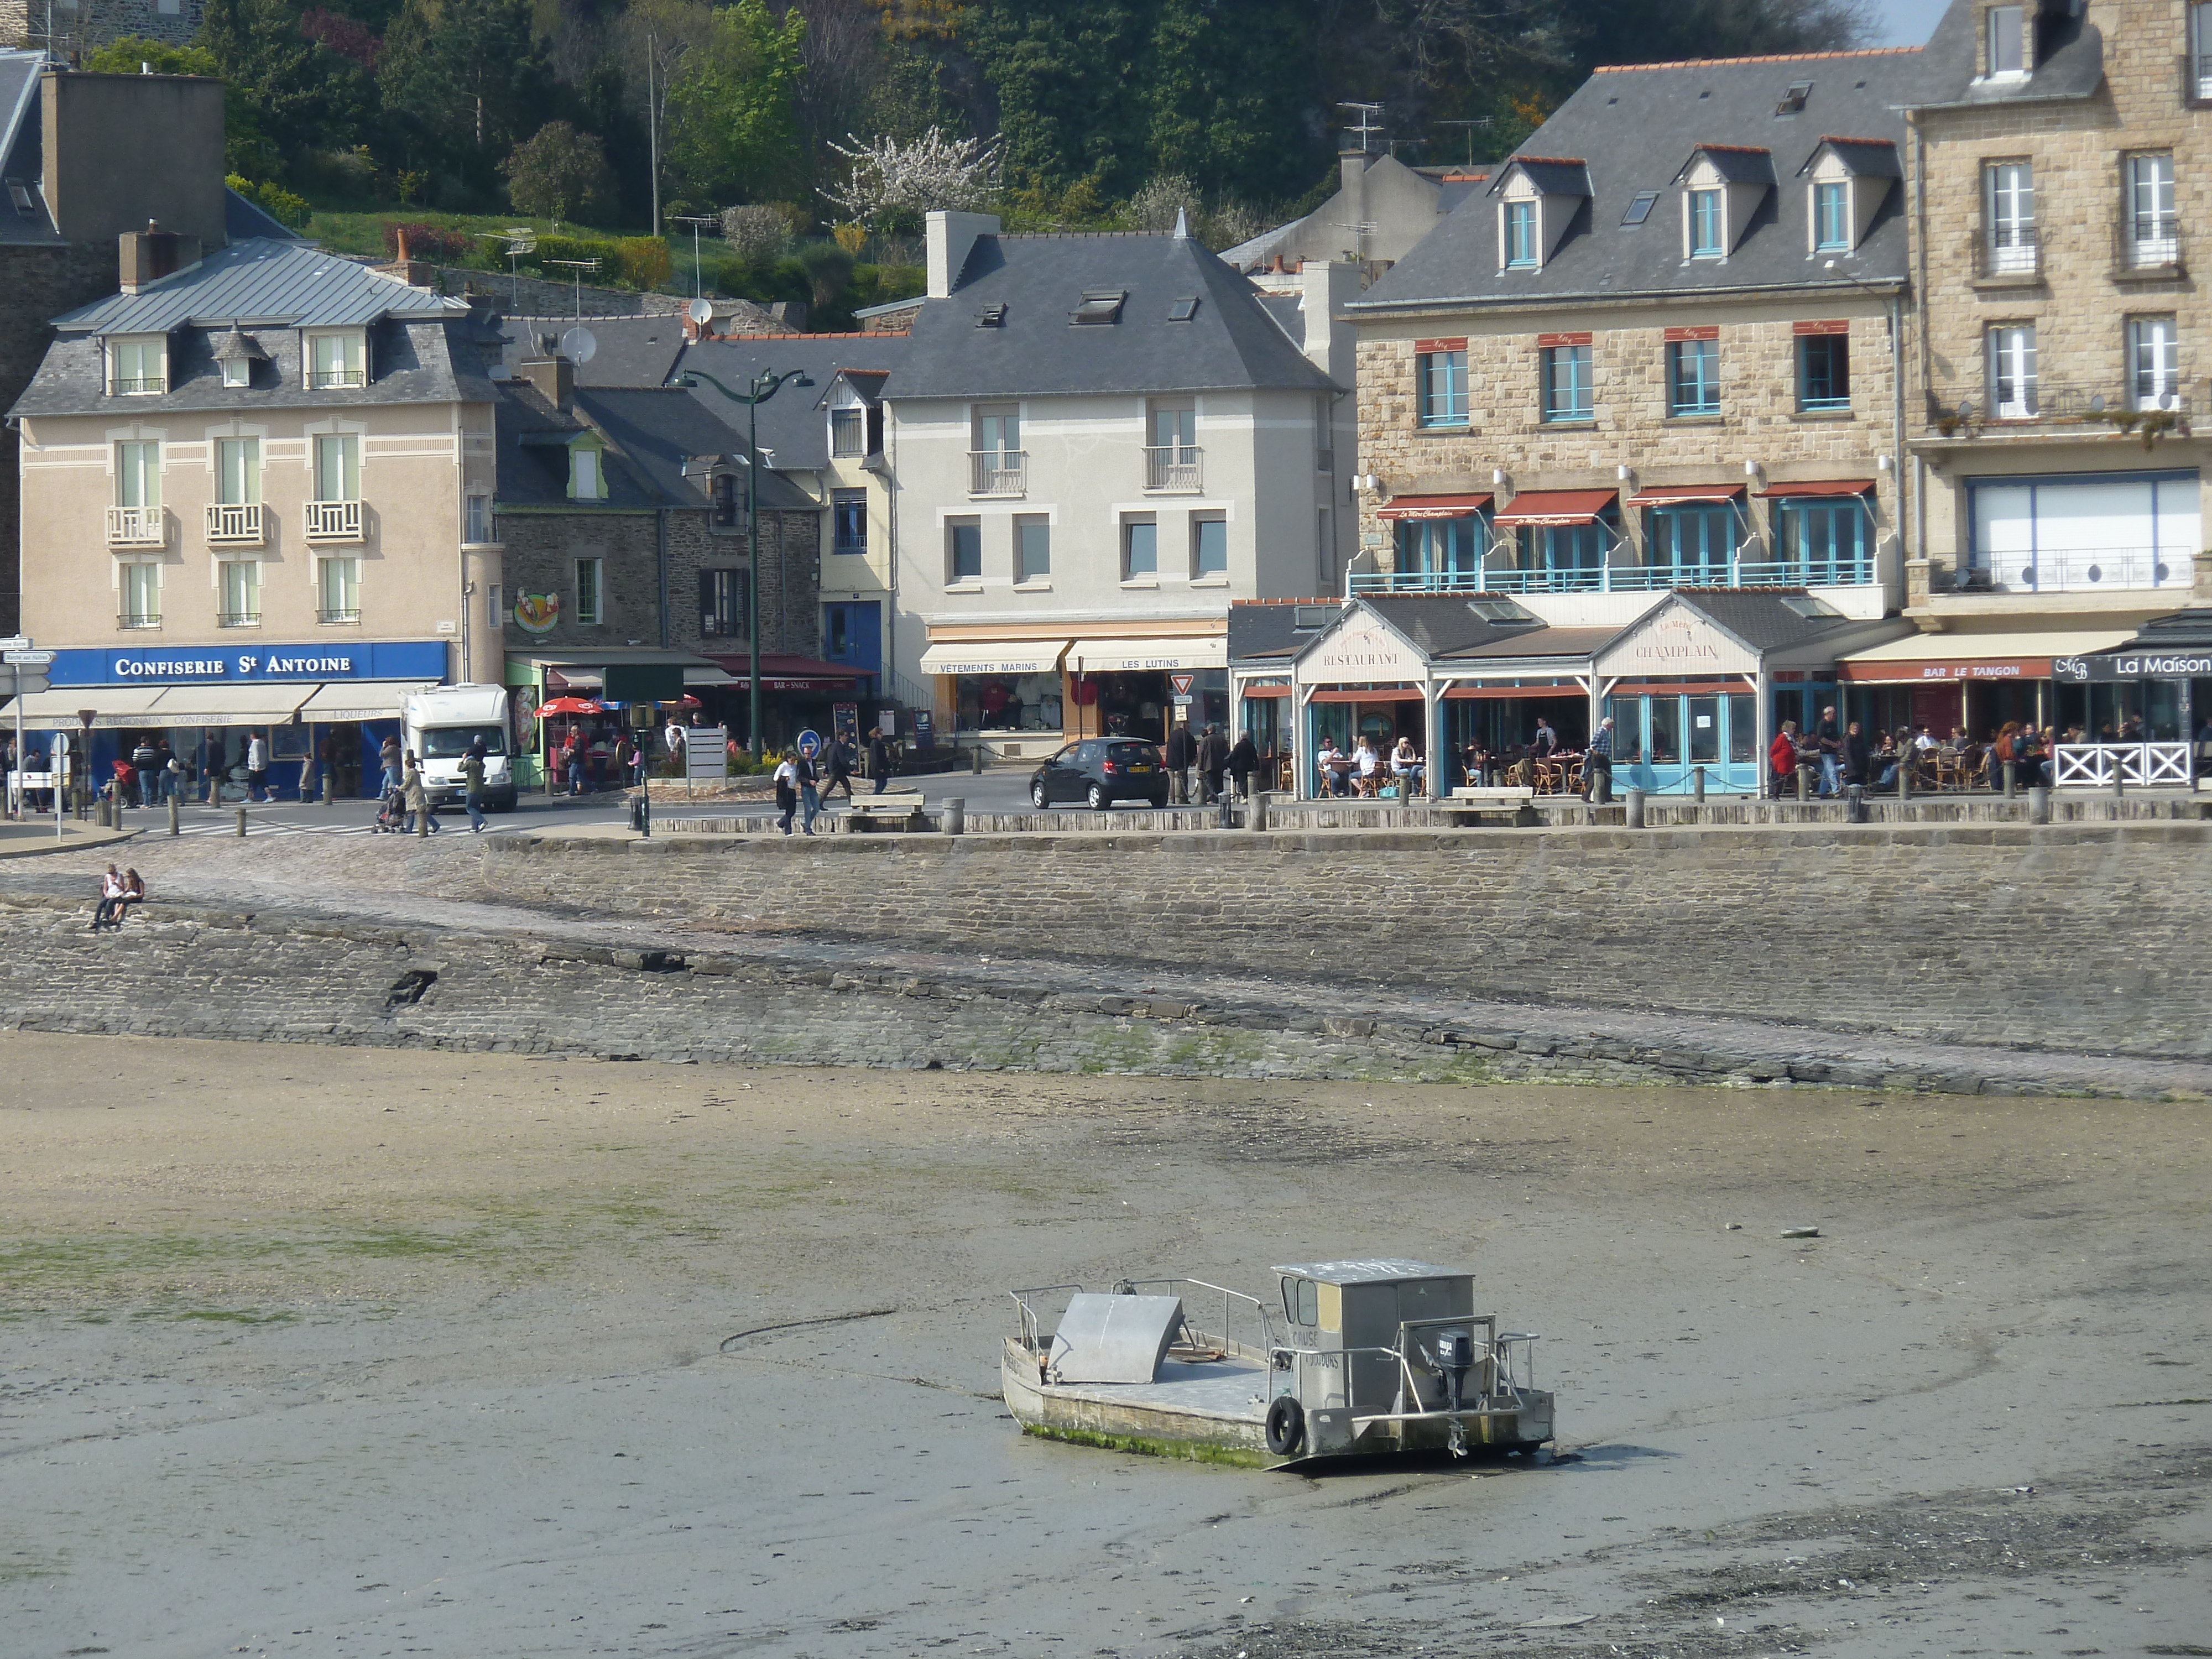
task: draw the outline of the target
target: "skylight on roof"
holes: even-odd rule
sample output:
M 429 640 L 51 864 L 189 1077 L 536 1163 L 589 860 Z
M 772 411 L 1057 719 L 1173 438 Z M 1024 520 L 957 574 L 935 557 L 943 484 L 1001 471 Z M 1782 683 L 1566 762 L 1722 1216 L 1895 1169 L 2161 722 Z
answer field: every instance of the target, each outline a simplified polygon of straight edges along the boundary
M 1188 322 L 1194 319 L 1200 303 L 1196 297 L 1177 298 L 1171 302 L 1169 312 L 1169 320 L 1175 322 Z
M 1628 205 L 1621 222 L 1623 226 L 1639 226 L 1647 220 L 1661 193 L 1656 191 L 1644 191 L 1637 193 Z
M 1338 614 L 1336 607 L 1331 605 L 1303 605 L 1293 606 L 1292 625 L 1294 632 L 1315 632 L 1327 628 Z
M 1814 84 L 1808 81 L 1790 83 L 1776 108 L 1776 115 L 1786 115 L 1802 112 L 1805 108 Z
M 1117 323 L 1127 295 L 1125 289 L 1105 290 L 1085 290 L 1079 306 L 1071 314 L 1071 323 L 1078 325 L 1105 325 Z
M 988 304 L 979 311 L 976 319 L 977 327 L 1003 327 L 1007 308 L 1004 302 Z
M 35 210 L 33 199 L 27 185 L 21 179 L 10 179 L 5 181 L 10 199 L 18 215 L 28 216 Z
M 1495 625 L 1510 625 L 1538 623 L 1540 618 L 1510 599 L 1468 600 L 1468 607 L 1474 615 Z

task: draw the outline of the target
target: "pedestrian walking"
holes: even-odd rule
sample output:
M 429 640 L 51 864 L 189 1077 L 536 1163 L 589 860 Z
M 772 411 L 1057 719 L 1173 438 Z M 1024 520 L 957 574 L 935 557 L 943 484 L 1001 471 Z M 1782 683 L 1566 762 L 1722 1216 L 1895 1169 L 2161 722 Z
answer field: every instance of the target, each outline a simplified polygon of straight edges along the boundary
M 1845 786 L 1855 785 L 1864 787 L 1869 781 L 1871 769 L 1871 751 L 1861 722 L 1854 720 L 1850 722 L 1839 745 L 1838 763 L 1842 781 Z
M 246 761 L 248 799 L 256 802 L 265 802 L 270 799 L 268 780 L 270 750 L 264 734 L 257 731 L 251 735 L 247 746 Z
M 483 833 L 486 822 L 482 805 L 486 769 L 486 744 L 480 736 L 473 741 L 463 758 L 464 804 L 469 816 L 471 833 Z
M 1187 721 L 1176 721 L 1164 748 L 1164 762 L 1169 774 L 1171 801 L 1177 805 L 1186 805 L 1189 799 L 1190 769 L 1193 764 L 1196 745 Z
M 1201 791 L 1200 805 L 1214 805 L 1219 796 L 1229 754 L 1229 746 L 1217 724 L 1209 724 L 1199 742 L 1194 760 Z
M 441 833 L 441 827 L 438 821 L 431 797 L 425 785 L 417 758 L 411 750 L 404 752 L 400 785 L 407 810 L 404 828 L 409 834 L 416 831 L 419 812 L 431 834 Z
M 1795 776 L 1800 758 L 1797 744 L 1798 726 L 1796 721 L 1785 721 L 1770 745 L 1768 761 L 1773 795 L 1776 799 L 1783 799 Z
M 1832 705 L 1822 708 L 1821 716 L 1813 732 L 1820 776 L 1818 794 L 1824 798 L 1839 793 L 1839 773 L 1843 732 L 1836 717 L 1836 709 Z
M 149 807 L 156 805 L 160 786 L 158 775 L 161 763 L 159 753 L 149 736 L 142 735 L 134 747 L 131 760 L 138 805 Z
M 1584 799 L 1592 804 L 1604 805 L 1610 804 L 1612 794 L 1612 777 L 1614 721 L 1611 716 L 1602 718 L 1598 728 L 1589 740 L 1584 762 Z
M 780 830 L 787 838 L 792 834 L 793 817 L 799 806 L 797 757 L 787 749 L 773 775 Z
M 802 832 L 810 837 L 814 834 L 813 824 L 823 810 L 819 791 L 820 765 L 814 757 L 801 754 L 797 760 L 798 777 L 802 813 Z
M 880 728 L 870 736 L 867 755 L 868 774 L 873 786 L 873 793 L 879 794 L 885 793 L 892 769 L 890 742 Z
M 1229 757 L 1227 767 L 1238 798 L 1248 801 L 1252 799 L 1252 777 L 1260 769 L 1261 763 L 1255 743 L 1249 730 L 1241 733 Z
M 386 796 L 402 787 L 402 750 L 397 737 L 387 737 L 382 742 L 380 750 L 380 764 L 382 769 L 380 793 Z
M 855 757 L 851 743 L 841 737 L 832 741 L 828 749 L 829 782 L 822 793 L 824 802 L 842 787 L 849 804 L 853 797 L 852 778 Z
M 568 793 L 572 797 L 580 796 L 583 792 L 584 769 L 586 764 L 586 750 L 576 731 L 572 728 L 568 734 L 563 755 L 563 765 L 568 784 Z

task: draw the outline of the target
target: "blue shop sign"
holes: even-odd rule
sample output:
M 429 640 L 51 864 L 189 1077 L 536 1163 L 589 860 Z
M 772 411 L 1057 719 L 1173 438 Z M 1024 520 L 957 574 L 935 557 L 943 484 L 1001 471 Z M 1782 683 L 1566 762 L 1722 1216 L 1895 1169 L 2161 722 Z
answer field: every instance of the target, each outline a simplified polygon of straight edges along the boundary
M 59 649 L 48 675 L 52 686 L 147 685 L 286 683 L 361 680 L 445 680 L 449 646 L 444 640 L 332 645 L 254 645 L 249 647 L 179 646 L 99 649 Z

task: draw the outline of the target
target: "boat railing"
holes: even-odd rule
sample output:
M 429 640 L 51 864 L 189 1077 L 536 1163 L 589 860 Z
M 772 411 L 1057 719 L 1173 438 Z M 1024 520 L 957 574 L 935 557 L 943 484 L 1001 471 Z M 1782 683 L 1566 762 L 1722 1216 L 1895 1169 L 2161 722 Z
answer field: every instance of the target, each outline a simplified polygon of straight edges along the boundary
M 1291 1371 L 1291 1391 L 1301 1401 L 1308 1398 L 1304 1378 L 1308 1367 L 1333 1373 L 1347 1406 L 1351 1405 L 1351 1357 L 1370 1355 L 1395 1362 L 1405 1400 L 1413 1404 L 1413 1411 L 1359 1415 L 1359 1421 L 1452 1416 L 1448 1409 L 1423 1407 L 1419 1378 L 1415 1370 L 1419 1353 L 1414 1334 L 1423 1330 L 1481 1327 L 1482 1335 L 1470 1373 L 1478 1386 L 1468 1391 L 1469 1399 L 1510 1402 L 1504 1409 L 1519 1410 L 1525 1405 L 1524 1393 L 1534 1389 L 1533 1343 L 1540 1339 L 1534 1334 L 1497 1332 L 1495 1316 L 1446 1316 L 1402 1322 L 1395 1345 L 1324 1349 L 1280 1344 L 1268 1356 L 1272 1369 Z M 1492 1407 L 1467 1407 L 1468 1411 L 1498 1410 Z
M 1118 1280 L 1113 1289 L 1120 1294 L 1156 1293 L 1176 1295 L 1183 1303 L 1187 1329 L 1196 1344 L 1218 1347 L 1224 1355 L 1264 1362 L 1277 1346 L 1274 1328 L 1266 1304 L 1252 1296 L 1205 1281 L 1184 1277 L 1143 1280 Z M 1210 1319 L 1218 1297 L 1220 1317 L 1218 1327 L 1203 1322 Z
M 1049 1296 L 1081 1294 L 1085 1287 L 1079 1285 L 1058 1285 L 1009 1291 L 1009 1294 L 1017 1304 L 1020 1341 L 1026 1351 L 1034 1357 L 1041 1358 L 1046 1355 L 1045 1340 L 1041 1333 L 1040 1316 L 1030 1299 Z

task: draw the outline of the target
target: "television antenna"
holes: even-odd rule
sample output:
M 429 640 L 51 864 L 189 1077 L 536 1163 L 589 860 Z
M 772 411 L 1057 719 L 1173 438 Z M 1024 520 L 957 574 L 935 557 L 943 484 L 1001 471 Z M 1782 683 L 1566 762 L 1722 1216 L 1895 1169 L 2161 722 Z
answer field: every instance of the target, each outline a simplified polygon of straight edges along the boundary
M 519 313 L 519 258 L 535 252 L 538 246 L 537 234 L 532 227 L 511 227 L 501 231 L 476 233 L 477 238 L 504 241 L 503 251 L 510 261 L 510 306 Z
M 1494 125 L 1496 117 L 1487 117 L 1465 119 L 1437 120 L 1430 123 L 1434 126 L 1446 128 L 1462 127 L 1468 130 L 1468 165 L 1472 167 L 1476 162 L 1474 149 L 1474 132 L 1477 128 L 1486 128 Z
M 1362 155 L 1371 153 L 1373 147 L 1371 140 L 1383 131 L 1382 119 L 1386 106 L 1381 102 L 1367 103 L 1352 101 L 1339 101 L 1337 107 L 1354 113 L 1358 118 L 1358 125 L 1346 130 L 1358 137 Z
M 580 288 L 582 274 L 595 273 L 600 269 L 600 261 L 594 258 L 586 260 L 572 260 L 550 259 L 541 262 L 544 264 L 573 270 L 574 273 L 574 280 L 575 293 L 575 321 L 580 325 Z
M 703 279 L 701 264 L 700 239 L 703 225 L 720 223 L 719 216 L 670 215 L 676 222 L 690 224 L 693 229 L 694 250 L 695 296 L 703 296 Z

